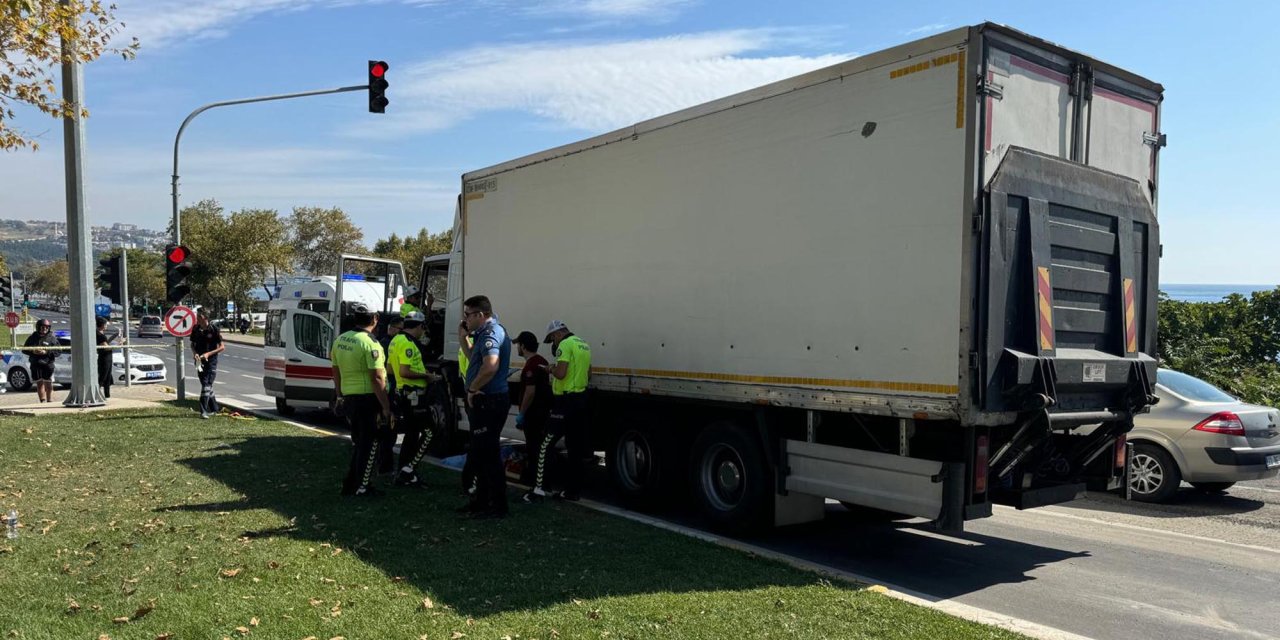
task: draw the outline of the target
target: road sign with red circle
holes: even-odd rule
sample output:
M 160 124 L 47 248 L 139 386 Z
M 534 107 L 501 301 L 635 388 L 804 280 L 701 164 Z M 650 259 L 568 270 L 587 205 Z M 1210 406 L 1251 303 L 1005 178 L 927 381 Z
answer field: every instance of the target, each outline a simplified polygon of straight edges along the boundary
M 17 327 L 20 323 L 20 318 L 18 314 L 14 312 L 10 311 L 5 314 L 5 323 L 8 328 L 13 329 Z
M 196 315 L 194 311 L 188 307 L 179 305 L 170 309 L 166 316 L 164 321 L 166 330 L 172 335 L 179 337 L 186 337 L 191 335 L 196 323 Z

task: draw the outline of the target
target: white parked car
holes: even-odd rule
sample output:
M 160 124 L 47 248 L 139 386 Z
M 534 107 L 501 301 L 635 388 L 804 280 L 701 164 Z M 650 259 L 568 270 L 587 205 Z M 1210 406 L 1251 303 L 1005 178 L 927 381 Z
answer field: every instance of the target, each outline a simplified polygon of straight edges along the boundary
M 9 388 L 15 391 L 22 391 L 33 388 L 28 358 L 20 352 L 5 351 L 3 355 L 3 370 L 6 375 Z

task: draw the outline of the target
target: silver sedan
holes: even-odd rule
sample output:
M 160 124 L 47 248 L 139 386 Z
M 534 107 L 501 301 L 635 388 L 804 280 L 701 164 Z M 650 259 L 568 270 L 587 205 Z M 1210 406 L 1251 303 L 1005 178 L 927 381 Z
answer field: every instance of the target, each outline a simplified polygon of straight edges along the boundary
M 1200 491 L 1224 491 L 1238 481 L 1271 478 L 1280 472 L 1280 412 L 1273 408 L 1244 403 L 1203 380 L 1173 370 L 1159 369 L 1155 391 L 1160 400 L 1149 413 L 1138 416 L 1128 438 L 1135 445 L 1129 474 L 1132 499 L 1148 502 L 1163 502 L 1172 499 L 1184 480 Z

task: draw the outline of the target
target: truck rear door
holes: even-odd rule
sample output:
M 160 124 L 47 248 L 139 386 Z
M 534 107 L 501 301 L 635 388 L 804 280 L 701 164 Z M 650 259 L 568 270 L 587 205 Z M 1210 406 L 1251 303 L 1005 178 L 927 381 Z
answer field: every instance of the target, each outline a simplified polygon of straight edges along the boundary
M 1158 134 L 1159 86 L 1072 52 L 998 27 L 983 31 L 983 64 L 979 74 L 982 201 L 975 229 L 981 233 L 976 404 L 981 412 L 1016 416 L 1018 428 L 1009 434 L 992 433 L 991 486 L 1005 491 L 1004 502 L 1026 507 L 1070 498 L 1089 465 L 1114 460 L 1115 439 L 1131 428 L 1132 415 L 1149 406 L 1155 374 L 1155 336 L 1159 246 L 1155 208 L 1157 153 L 1163 137 Z M 1071 429 L 1088 424 L 1104 424 L 1087 436 L 1075 436 Z M 1034 495 L 1037 486 L 1048 493 Z
M 998 31 L 986 30 L 983 40 L 985 51 L 981 80 L 984 181 L 991 180 L 1004 154 L 1012 147 L 1021 147 L 1132 178 L 1142 186 L 1151 202 L 1155 202 L 1158 151 L 1164 144 L 1164 137 L 1159 131 L 1160 88 L 1093 60 Z

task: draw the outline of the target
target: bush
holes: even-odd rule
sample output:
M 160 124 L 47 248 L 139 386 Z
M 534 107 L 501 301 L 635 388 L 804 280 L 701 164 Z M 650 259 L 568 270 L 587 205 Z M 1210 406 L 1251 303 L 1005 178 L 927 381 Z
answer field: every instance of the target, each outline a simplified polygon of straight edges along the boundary
M 1201 378 L 1248 402 L 1271 406 L 1280 405 L 1280 293 L 1280 287 L 1274 290 L 1255 292 L 1248 298 L 1234 293 L 1220 302 L 1197 303 L 1172 300 L 1162 293 L 1159 300 L 1158 321 L 1158 353 L 1163 366 Z

